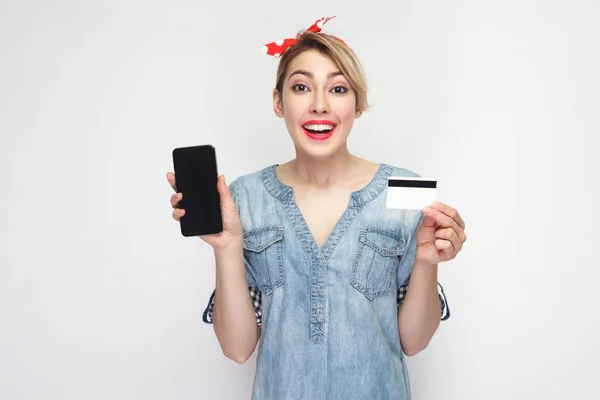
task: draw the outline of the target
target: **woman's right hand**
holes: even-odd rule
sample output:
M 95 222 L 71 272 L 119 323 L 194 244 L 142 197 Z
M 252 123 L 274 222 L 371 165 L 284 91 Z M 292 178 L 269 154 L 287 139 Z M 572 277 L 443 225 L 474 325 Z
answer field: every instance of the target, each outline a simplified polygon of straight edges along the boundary
M 240 245 L 243 241 L 243 231 L 242 224 L 229 188 L 226 184 L 225 178 L 222 174 L 218 179 L 217 184 L 217 188 L 220 195 L 221 208 L 223 223 L 223 230 L 220 234 L 202 235 L 200 238 L 217 250 L 228 248 L 232 245 Z M 185 210 L 178 207 L 179 202 L 183 199 L 182 193 L 177 193 L 176 188 L 176 179 L 174 173 L 170 172 L 167 175 L 167 179 L 173 189 L 176 193 L 171 196 L 171 205 L 173 209 L 172 217 L 179 222 L 181 218 L 185 215 Z

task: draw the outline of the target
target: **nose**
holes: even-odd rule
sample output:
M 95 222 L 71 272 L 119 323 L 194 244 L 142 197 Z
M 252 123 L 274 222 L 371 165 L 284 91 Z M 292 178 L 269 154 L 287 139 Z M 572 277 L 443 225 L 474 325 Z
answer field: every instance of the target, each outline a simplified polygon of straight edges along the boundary
M 311 106 L 311 112 L 320 114 L 329 112 L 329 105 L 327 95 L 325 92 L 319 90 L 314 92 L 313 99 Z

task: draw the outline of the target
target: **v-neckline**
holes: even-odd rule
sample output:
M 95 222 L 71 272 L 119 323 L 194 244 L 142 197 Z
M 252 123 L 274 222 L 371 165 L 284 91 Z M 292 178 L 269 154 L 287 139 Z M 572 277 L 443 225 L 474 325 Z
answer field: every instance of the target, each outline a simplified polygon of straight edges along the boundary
M 364 187 L 351 193 L 347 206 L 320 247 L 317 242 L 313 233 L 310 229 L 302 212 L 296 201 L 293 188 L 280 181 L 276 171 L 279 164 L 272 165 L 263 171 L 263 182 L 270 193 L 281 200 L 300 240 L 307 253 L 314 255 L 317 262 L 325 264 L 348 228 L 365 204 L 377 197 L 387 185 L 387 178 L 391 172 L 391 167 L 386 164 L 380 163 L 375 174 Z

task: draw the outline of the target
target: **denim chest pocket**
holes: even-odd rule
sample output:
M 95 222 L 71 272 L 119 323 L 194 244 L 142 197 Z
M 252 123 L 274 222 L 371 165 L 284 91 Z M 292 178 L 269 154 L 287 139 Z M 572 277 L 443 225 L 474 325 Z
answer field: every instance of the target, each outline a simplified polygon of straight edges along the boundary
M 267 227 L 248 231 L 244 233 L 244 247 L 246 256 L 256 274 L 257 283 L 262 294 L 268 295 L 285 282 L 285 278 L 282 243 L 283 235 L 283 227 Z
M 398 233 L 380 229 L 368 228 L 361 230 L 360 238 L 353 265 L 351 275 L 351 283 L 355 289 L 362 293 L 370 300 L 395 293 L 395 283 L 396 269 L 405 250 L 405 241 Z

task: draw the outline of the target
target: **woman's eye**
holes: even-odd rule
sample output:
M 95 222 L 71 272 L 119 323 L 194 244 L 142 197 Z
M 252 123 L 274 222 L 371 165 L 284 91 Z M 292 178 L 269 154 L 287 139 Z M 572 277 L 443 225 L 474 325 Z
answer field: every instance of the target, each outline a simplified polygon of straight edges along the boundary
M 302 92 L 308 90 L 308 88 L 303 84 L 297 84 L 292 86 L 295 91 L 300 91 Z
M 348 89 L 346 87 L 342 86 L 337 86 L 332 89 L 333 93 L 338 94 L 342 94 L 346 93 Z

